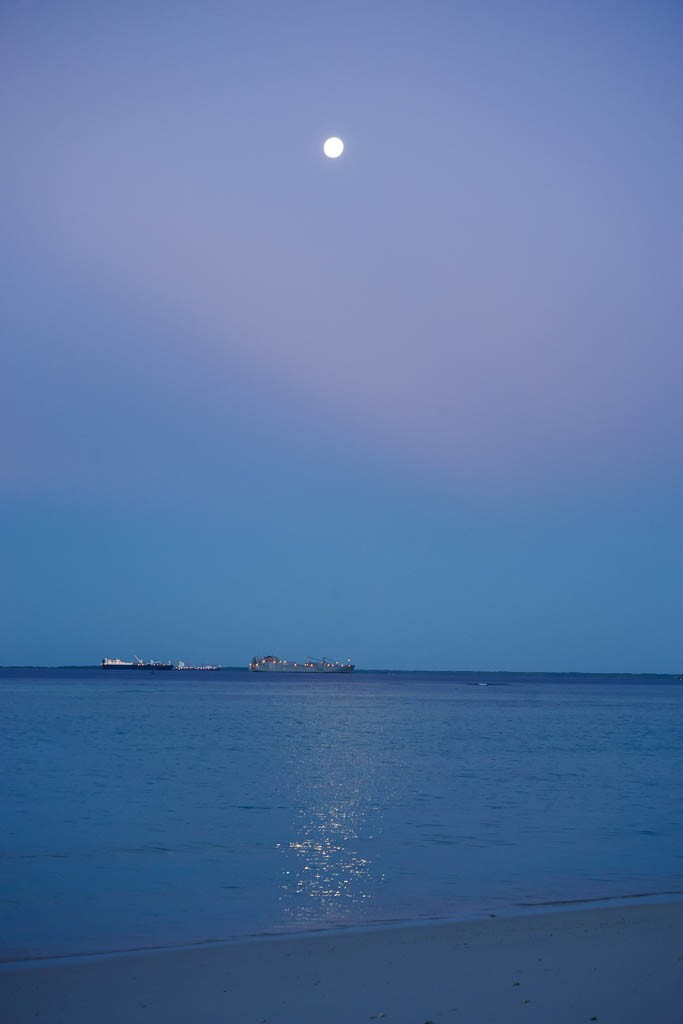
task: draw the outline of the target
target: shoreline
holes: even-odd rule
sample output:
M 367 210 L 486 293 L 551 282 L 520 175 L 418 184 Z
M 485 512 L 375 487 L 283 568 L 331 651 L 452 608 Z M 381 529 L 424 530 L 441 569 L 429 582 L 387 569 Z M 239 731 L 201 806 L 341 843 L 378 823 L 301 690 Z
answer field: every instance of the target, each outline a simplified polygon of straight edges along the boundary
M 674 889 L 612 896 L 598 896 L 516 903 L 505 907 L 486 907 L 451 916 L 434 916 L 419 918 L 402 918 L 314 927 L 238 934 L 219 938 L 198 939 L 161 945 L 133 945 L 106 949 L 48 953 L 0 955 L 0 974 L 7 970 L 55 965 L 85 963 L 113 958 L 161 954 L 228 947 L 244 944 L 276 942 L 299 939 L 311 939 L 406 929 L 457 925 L 497 918 L 502 919 L 536 917 L 585 909 L 614 909 L 642 906 L 683 903 L 683 890 Z
M 381 1020 L 386 1024 L 441 1024 L 445 1021 L 500 1024 L 532 1020 L 616 1022 L 652 1020 L 660 1024 L 679 1024 L 683 1007 L 683 900 L 603 906 L 572 907 L 464 920 L 257 938 L 171 949 L 133 951 L 78 957 L 6 962 L 0 974 L 0 1018 L 20 1024 L 38 1019 L 56 1024 L 135 1022 L 266 1022 L 270 1024 L 351 1024 L 355 1021 Z

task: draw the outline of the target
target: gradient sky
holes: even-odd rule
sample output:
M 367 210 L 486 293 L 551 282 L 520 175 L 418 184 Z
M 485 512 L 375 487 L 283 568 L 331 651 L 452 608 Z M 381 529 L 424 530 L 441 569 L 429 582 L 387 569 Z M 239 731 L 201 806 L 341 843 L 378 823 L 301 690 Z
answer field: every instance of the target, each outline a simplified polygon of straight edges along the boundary
M 244 665 L 254 653 L 349 658 L 362 667 L 673 672 L 683 671 L 683 402 L 683 134 L 683 8 L 677 3 L 324 2 L 6 2 L 0 7 L 2 158 L 2 351 L 0 363 L 0 664 L 75 664 L 135 655 Z M 324 159 L 321 144 L 330 133 L 343 137 L 347 150 L 338 162 Z

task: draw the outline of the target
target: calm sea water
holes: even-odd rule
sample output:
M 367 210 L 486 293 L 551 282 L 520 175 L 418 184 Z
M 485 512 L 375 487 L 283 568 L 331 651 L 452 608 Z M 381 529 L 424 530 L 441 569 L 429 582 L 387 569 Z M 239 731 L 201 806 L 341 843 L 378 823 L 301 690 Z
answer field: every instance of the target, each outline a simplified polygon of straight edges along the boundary
M 614 679 L 378 674 L 326 678 L 250 675 L 244 672 L 107 675 L 98 670 L 1 670 L 3 821 L 0 958 L 39 956 L 188 943 L 269 933 L 490 913 L 531 903 L 683 891 L 683 683 L 660 678 Z

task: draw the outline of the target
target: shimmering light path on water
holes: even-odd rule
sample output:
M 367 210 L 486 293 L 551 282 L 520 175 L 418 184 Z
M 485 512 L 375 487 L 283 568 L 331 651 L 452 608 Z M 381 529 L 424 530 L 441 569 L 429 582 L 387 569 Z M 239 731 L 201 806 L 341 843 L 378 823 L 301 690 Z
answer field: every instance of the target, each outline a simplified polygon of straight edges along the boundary
M 680 752 L 683 748 L 683 685 L 660 679 L 513 681 L 477 685 L 485 676 L 373 674 L 321 679 L 280 676 L 264 678 L 242 672 L 103 675 L 99 670 L 6 671 L 0 671 L 5 834 L 2 855 L 2 955 L 6 958 L 185 943 L 274 932 L 459 915 L 528 903 L 683 890 L 683 793 Z

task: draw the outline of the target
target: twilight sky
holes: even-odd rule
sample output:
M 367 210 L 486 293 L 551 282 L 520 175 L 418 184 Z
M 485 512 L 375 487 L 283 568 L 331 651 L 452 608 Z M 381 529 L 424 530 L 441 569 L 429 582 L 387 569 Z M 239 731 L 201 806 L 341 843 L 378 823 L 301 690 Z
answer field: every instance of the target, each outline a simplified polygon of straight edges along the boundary
M 0 664 L 75 664 L 135 655 L 245 665 L 253 653 L 351 658 L 361 667 L 680 672 L 683 668 L 683 402 L 683 132 L 683 8 L 675 2 L 345 2 L 23 2 L 7 0 L 0 9 L 2 164 L 0 419 Z M 320 146 L 333 133 L 346 142 L 341 160 L 326 161 Z

